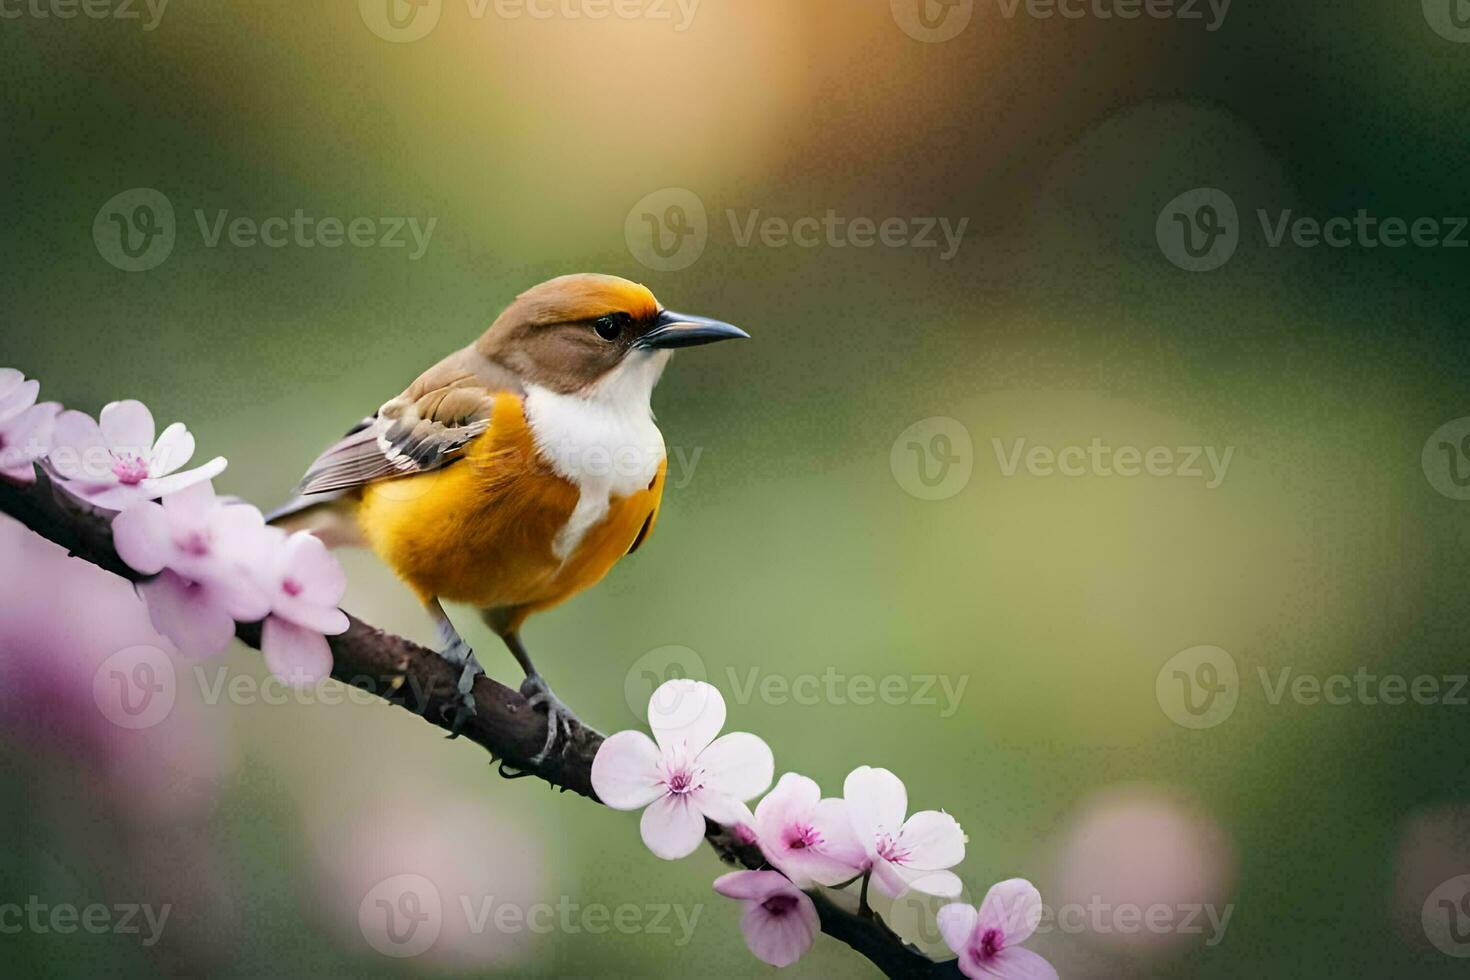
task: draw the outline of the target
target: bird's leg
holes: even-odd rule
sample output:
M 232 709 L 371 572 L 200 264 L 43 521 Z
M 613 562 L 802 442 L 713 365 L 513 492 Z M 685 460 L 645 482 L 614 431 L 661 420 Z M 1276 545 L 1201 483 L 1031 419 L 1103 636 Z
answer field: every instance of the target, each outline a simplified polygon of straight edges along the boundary
M 451 738 L 457 737 L 463 726 L 476 712 L 473 690 L 475 678 L 484 673 L 471 648 L 460 636 L 437 598 L 433 596 L 426 604 L 430 613 L 435 619 L 436 629 L 441 647 L 438 654 L 453 666 L 463 668 L 457 685 L 459 698 L 451 723 Z
M 558 734 L 569 735 L 572 721 L 581 722 L 575 715 L 554 693 L 535 667 L 517 633 L 508 631 L 501 637 L 527 676 L 520 686 L 520 691 L 532 707 L 545 705 L 547 716 L 547 736 L 543 748 L 530 761 L 537 765 L 544 760 L 555 744 Z

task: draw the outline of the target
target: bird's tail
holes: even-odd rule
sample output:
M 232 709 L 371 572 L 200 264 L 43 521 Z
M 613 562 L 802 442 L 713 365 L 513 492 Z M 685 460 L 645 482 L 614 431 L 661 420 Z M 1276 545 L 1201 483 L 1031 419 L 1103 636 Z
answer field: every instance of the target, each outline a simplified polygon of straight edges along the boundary
M 267 523 L 291 533 L 304 530 L 314 534 L 330 547 L 357 547 L 366 545 L 356 518 L 358 494 L 343 491 L 335 493 L 297 496 L 267 514 L 265 518 Z

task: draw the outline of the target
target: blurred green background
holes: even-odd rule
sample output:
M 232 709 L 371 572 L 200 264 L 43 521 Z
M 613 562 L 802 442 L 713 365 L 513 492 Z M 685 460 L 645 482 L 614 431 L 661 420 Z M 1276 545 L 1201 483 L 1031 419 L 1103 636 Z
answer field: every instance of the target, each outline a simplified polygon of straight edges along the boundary
M 1470 872 L 1469 706 L 1272 703 L 1257 673 L 1464 675 L 1470 503 L 1437 492 L 1420 460 L 1431 432 L 1470 413 L 1469 252 L 1446 248 L 1270 247 L 1255 212 L 1414 218 L 1470 215 L 1470 47 L 1436 34 L 1419 2 L 1234 3 L 1217 31 L 1203 21 L 1034 18 L 982 0 L 956 38 L 931 44 L 902 29 L 903 1 L 703 0 L 686 26 L 673 3 L 634 19 L 508 16 L 458 0 L 396 14 L 440 18 L 425 38 L 396 42 L 371 29 L 385 3 L 171 2 L 159 20 L 40 17 L 14 0 L 0 23 L 1 362 L 42 379 L 44 396 L 87 411 L 133 396 L 231 462 L 216 486 L 265 507 L 281 501 L 315 453 L 440 356 L 472 339 L 519 290 L 564 271 L 607 271 L 645 282 L 666 305 L 740 323 L 754 341 L 680 354 L 654 396 L 674 463 L 658 533 L 599 587 L 532 621 L 526 639 L 557 691 L 602 731 L 639 726 L 648 670 L 701 672 L 726 692 L 731 725 L 766 736 L 779 767 L 811 775 L 833 794 L 854 765 L 886 765 L 906 780 L 912 807 L 952 811 L 971 837 L 962 875 L 975 901 L 999 878 L 1029 876 L 1052 901 L 1204 902 L 1232 912 L 1223 940 L 1055 929 L 1029 943 L 1068 976 L 1459 976 L 1465 965 L 1427 940 L 1420 908 L 1439 882 Z M 635 819 L 495 775 L 482 751 L 385 707 L 225 700 L 194 712 L 210 758 L 189 772 L 190 804 L 135 811 L 109 774 L 35 739 L 0 746 L 1 901 L 173 902 L 181 909 L 156 948 L 128 936 L 0 935 L 17 974 L 409 975 L 766 976 L 742 946 L 737 908 L 708 889 L 721 868 L 709 852 L 666 866 L 640 844 Z M 458 893 L 510 903 L 700 908 L 692 940 L 638 931 L 453 934 L 421 958 L 381 957 L 357 930 L 358 903 L 375 880 L 398 873 L 429 873 L 455 915 Z M 437 218 L 427 249 L 208 246 L 194 214 L 287 218 L 298 208 L 316 218 Z M 1059 446 L 1234 447 L 1225 479 L 1004 474 L 994 443 Z M 969 219 L 958 254 L 940 248 L 742 245 L 729 216 L 823 217 Z M 1161 208 L 1196 186 L 1225 190 L 1240 211 L 1240 247 L 1220 269 L 1192 274 L 1170 263 L 1154 234 Z M 93 218 L 114 195 L 144 186 L 172 202 L 178 237 L 165 261 L 144 273 L 115 268 L 93 237 Z M 1205 730 L 1171 722 L 1155 683 L 1171 656 L 1201 644 L 1224 648 L 1239 668 L 1235 712 Z M 965 688 L 951 715 L 920 697 L 879 703 L 737 694 L 752 675 L 785 683 L 832 670 L 847 678 L 934 678 Z M 636 204 L 666 188 L 687 188 L 706 208 L 708 243 L 696 262 L 667 272 L 642 265 Z M 972 437 L 971 475 L 941 501 L 915 496 L 899 435 L 929 417 L 950 418 Z M 349 612 L 427 643 L 433 632 L 411 595 L 367 554 L 347 553 Z M 450 610 L 495 677 L 515 678 L 515 666 L 469 610 Z M 792 976 L 869 968 L 844 946 L 822 939 Z M 239 648 L 205 670 L 264 678 L 259 655 Z M 887 912 L 904 928 L 923 928 L 914 902 Z

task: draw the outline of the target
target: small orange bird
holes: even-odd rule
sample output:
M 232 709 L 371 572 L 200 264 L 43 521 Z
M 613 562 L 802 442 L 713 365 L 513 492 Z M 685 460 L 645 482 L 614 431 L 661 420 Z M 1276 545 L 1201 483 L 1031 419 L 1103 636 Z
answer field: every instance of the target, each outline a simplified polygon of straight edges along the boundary
M 473 605 L 508 647 L 527 675 L 520 690 L 548 713 L 547 753 L 572 716 L 536 670 L 519 636 L 528 615 L 555 605 L 601 580 L 619 559 L 640 547 L 655 526 L 665 481 L 666 449 L 650 407 L 650 395 L 675 349 L 749 335 L 721 321 L 666 311 L 645 286 L 611 275 L 577 274 L 549 280 L 518 296 L 477 341 L 438 362 L 317 458 L 301 481 L 295 499 L 268 517 L 278 527 L 311 530 L 331 545 L 367 545 L 413 589 L 435 619 L 445 658 L 462 669 L 457 729 L 474 710 L 472 683 L 482 668 L 441 607 L 441 600 Z

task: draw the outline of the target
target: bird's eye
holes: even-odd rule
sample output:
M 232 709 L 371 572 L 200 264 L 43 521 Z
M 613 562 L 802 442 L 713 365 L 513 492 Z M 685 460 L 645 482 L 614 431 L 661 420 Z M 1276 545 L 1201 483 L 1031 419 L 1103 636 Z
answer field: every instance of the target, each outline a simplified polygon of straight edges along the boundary
M 619 337 L 630 320 L 629 314 L 624 313 L 615 313 L 600 318 L 594 323 L 594 328 L 599 337 L 606 341 L 615 341 Z

